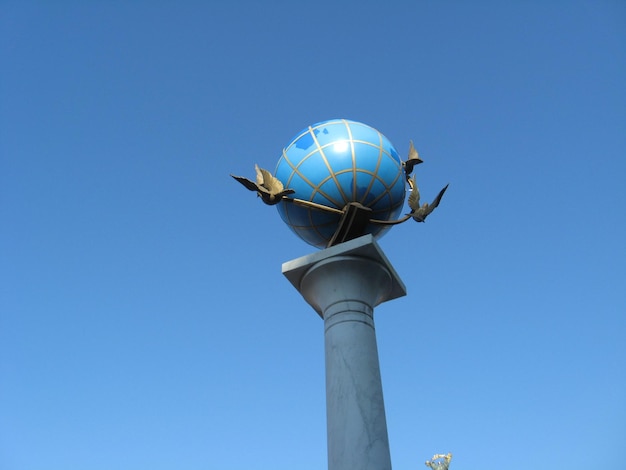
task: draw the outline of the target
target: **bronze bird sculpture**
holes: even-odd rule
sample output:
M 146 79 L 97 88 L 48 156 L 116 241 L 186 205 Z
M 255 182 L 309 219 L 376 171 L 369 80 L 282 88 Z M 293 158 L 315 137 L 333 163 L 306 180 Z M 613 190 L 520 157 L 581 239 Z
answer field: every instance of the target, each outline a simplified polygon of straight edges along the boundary
M 407 160 L 403 164 L 405 171 L 405 175 L 408 180 L 415 166 L 419 164 L 423 163 L 423 161 L 420 157 L 414 146 L 413 141 L 410 141 L 409 153 Z
M 274 205 L 279 203 L 285 195 L 296 193 L 294 189 L 285 189 L 281 181 L 277 178 L 273 176 L 270 172 L 255 165 L 256 175 L 256 183 L 244 177 L 230 175 L 236 180 L 246 187 L 249 191 L 256 191 L 258 196 L 260 196 L 263 202 L 269 205 Z
M 411 192 L 408 199 L 408 204 L 411 210 L 411 211 L 408 215 L 418 222 L 424 222 L 426 218 L 439 204 L 448 186 L 447 184 L 438 194 L 431 204 L 425 203 L 420 207 L 420 193 L 414 176 L 409 182 L 411 188 Z

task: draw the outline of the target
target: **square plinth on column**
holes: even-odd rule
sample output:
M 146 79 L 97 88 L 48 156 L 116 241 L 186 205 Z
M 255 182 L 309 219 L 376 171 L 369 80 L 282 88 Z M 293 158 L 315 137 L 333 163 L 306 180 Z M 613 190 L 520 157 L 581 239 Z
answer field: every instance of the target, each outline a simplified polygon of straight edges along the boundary
M 385 301 L 392 300 L 406 295 L 406 287 L 393 267 L 372 235 L 368 234 L 363 236 L 290 261 L 283 263 L 282 268 L 282 272 L 296 289 L 301 292 L 301 281 L 303 277 L 311 267 L 320 262 L 333 257 L 342 256 L 351 256 L 369 259 L 379 263 L 387 269 L 391 276 L 392 286 L 389 294 Z

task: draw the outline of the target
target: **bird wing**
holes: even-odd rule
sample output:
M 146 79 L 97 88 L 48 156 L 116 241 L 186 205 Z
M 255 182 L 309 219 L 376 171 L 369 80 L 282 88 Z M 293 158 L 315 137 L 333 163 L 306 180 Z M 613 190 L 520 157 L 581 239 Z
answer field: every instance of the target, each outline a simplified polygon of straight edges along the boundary
M 414 159 L 421 160 L 418 153 L 415 148 L 412 139 L 410 142 L 408 157 L 407 159 L 410 160 Z
M 431 211 L 438 206 L 443 196 L 449 185 L 448 183 L 438 194 L 431 204 L 430 203 L 429 208 L 431 208 Z
M 410 141 L 410 145 L 409 152 L 407 159 L 403 164 L 406 176 L 410 175 L 413 171 L 415 166 L 424 162 L 419 156 L 416 150 L 412 141 Z
M 438 207 L 439 204 L 448 186 L 447 184 L 438 194 L 431 204 L 425 204 L 423 209 L 424 209 L 422 216 L 424 220 L 429 214 L 433 212 L 436 207 Z
M 264 179 L 262 171 L 258 166 L 259 165 L 255 164 L 256 177 L 256 181 L 259 186 L 263 186 L 264 182 Z
M 408 198 L 408 204 L 411 209 L 411 212 L 415 212 L 419 207 L 420 199 L 420 195 L 415 176 L 411 179 L 411 185 L 412 189 Z
M 282 183 L 279 179 L 275 177 L 268 171 L 264 169 L 260 169 L 263 179 L 263 186 L 273 194 L 277 194 L 282 192 L 284 188 Z
M 233 175 L 231 175 L 232 177 L 243 185 L 248 189 L 251 191 L 258 191 L 259 189 L 258 185 L 252 181 L 244 177 L 237 176 Z

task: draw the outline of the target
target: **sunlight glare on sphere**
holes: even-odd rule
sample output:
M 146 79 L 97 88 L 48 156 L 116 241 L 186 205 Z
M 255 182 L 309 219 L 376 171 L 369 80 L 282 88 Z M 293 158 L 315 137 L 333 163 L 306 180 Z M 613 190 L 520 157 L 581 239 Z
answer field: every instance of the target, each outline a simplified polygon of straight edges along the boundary
M 315 124 L 304 129 L 285 147 L 276 167 L 275 175 L 285 187 L 295 190 L 294 198 L 316 203 L 341 211 L 348 203 L 357 202 L 373 210 L 371 219 L 392 220 L 399 216 L 405 200 L 405 182 L 401 159 L 396 150 L 388 139 L 377 130 L 365 124 L 344 119 L 334 119 Z M 341 215 L 288 203 L 276 205 L 280 216 L 293 232 L 309 244 L 321 248 L 325 247 L 337 229 Z M 390 230 L 388 226 L 369 224 L 366 232 L 378 237 Z

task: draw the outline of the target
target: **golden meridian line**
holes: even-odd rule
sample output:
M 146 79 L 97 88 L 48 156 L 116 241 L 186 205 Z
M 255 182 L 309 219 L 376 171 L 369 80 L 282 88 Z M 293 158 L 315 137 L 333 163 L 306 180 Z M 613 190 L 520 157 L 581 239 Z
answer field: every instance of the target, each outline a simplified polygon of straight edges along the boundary
M 390 159 L 397 164 L 397 163 L 390 153 L 385 150 L 382 144 L 382 134 L 377 131 L 379 136 L 380 144 L 376 145 L 366 141 L 360 140 L 353 140 L 354 143 L 358 143 L 367 145 L 375 148 L 379 150 L 379 159 L 377 163 L 376 171 L 378 171 L 382 162 L 383 156 L 385 156 Z M 325 149 L 328 147 L 333 146 L 336 142 L 331 142 L 320 147 L 321 149 Z M 368 189 L 366 193 L 366 197 L 372 188 L 375 181 L 371 181 Z M 308 156 L 317 152 L 318 150 L 316 149 L 304 158 L 308 158 Z M 346 172 L 342 170 L 343 171 L 334 172 L 334 174 L 341 174 Z M 391 189 L 385 185 L 383 181 L 379 179 L 383 184 L 387 190 Z M 324 183 L 329 180 L 327 177 L 324 181 Z M 376 173 L 366 172 L 375 175 L 375 174 Z M 365 198 L 361 200 L 362 203 L 365 199 Z M 364 170 L 358 170 L 362 172 Z M 356 179 L 354 176 L 353 174 L 353 178 Z M 341 193 L 345 196 L 343 192 Z M 356 199 L 356 196 L 353 198 Z M 332 202 L 336 203 L 335 201 Z
M 314 232 L 316 233 L 319 238 L 323 240 L 327 240 L 328 239 L 324 236 L 323 236 L 318 227 L 318 225 L 314 224 L 313 223 L 311 219 L 311 223 L 310 225 Z M 312 211 L 309 211 L 309 218 L 312 219 Z
M 393 184 L 391 186 L 387 186 L 383 180 L 379 177 L 375 176 L 376 179 L 381 182 L 384 187 L 385 187 L 385 191 L 382 193 L 372 201 L 370 205 L 372 206 L 374 205 L 386 195 L 391 193 L 390 192 L 391 188 L 395 185 L 395 182 L 397 182 L 398 178 L 395 179 Z
M 383 179 L 378 176 L 381 163 L 384 155 L 397 165 L 396 161 L 391 155 L 391 154 L 384 150 L 383 145 L 383 141 L 381 133 L 377 131 L 379 136 L 379 148 L 380 150 L 379 159 L 377 163 L 376 172 L 374 175 L 374 178 L 371 183 L 370 189 L 374 186 L 375 180 L 380 181 L 385 189 L 385 192 L 382 193 L 377 197 L 370 203 L 370 207 L 375 205 L 379 201 L 386 195 L 390 193 L 391 190 L 395 185 L 401 175 L 401 172 L 398 172 L 393 182 L 388 186 Z
M 347 120 L 342 119 L 347 131 L 350 144 L 351 151 L 352 169 L 353 178 L 352 179 L 352 201 L 356 201 L 357 193 L 357 173 L 356 162 L 355 149 L 352 132 L 349 124 Z
M 388 153 L 385 153 L 392 162 L 400 171 L 398 171 L 396 177 L 393 182 L 389 187 L 388 189 L 390 189 L 395 185 L 398 180 L 398 179 L 403 177 L 403 173 L 401 164 L 397 164 L 399 163 Z
M 335 144 L 335 142 L 331 142 L 322 146 L 316 146 L 316 148 L 303 157 L 297 166 L 288 159 L 287 152 L 293 145 L 290 145 L 287 149 L 283 149 L 283 156 L 292 169 L 315 190 L 331 200 L 331 198 L 318 188 L 299 171 L 299 167 L 310 157 L 319 151 L 319 149 L 325 149 Z M 361 140 L 354 139 L 353 142 L 370 146 L 379 150 L 381 155 L 378 156 L 386 155 L 397 167 L 399 167 L 398 163 L 392 155 L 383 148 L 382 141 L 382 135 L 377 131 L 380 143 L 376 145 L 370 142 Z M 376 172 L 378 172 L 382 159 L 377 163 Z M 314 128 L 310 126 L 310 130 L 314 130 L 322 127 L 321 125 Z M 303 136 L 310 131 L 299 134 L 298 138 Z M 359 170 L 362 172 L 373 174 L 372 172 L 364 170 Z M 337 174 L 345 173 L 345 170 L 340 170 Z M 386 189 L 391 189 L 390 188 L 385 185 Z M 325 183 L 328 179 L 327 177 L 324 181 Z M 288 181 L 288 184 L 291 180 L 291 177 Z M 332 123 L 335 125 L 339 123 Z M 396 179 L 392 185 L 395 184 Z
M 308 133 L 310 133 L 313 138 L 317 148 L 315 148 L 301 159 L 297 166 L 290 161 L 286 155 L 286 151 L 283 149 L 283 154 L 287 162 L 292 169 L 292 175 L 289 180 L 290 183 L 294 173 L 301 177 L 312 189 L 311 198 L 312 203 L 316 193 L 320 193 L 325 198 L 336 206 L 341 207 L 339 203 L 323 191 L 321 189 L 322 183 L 316 187 L 309 179 L 304 176 L 300 170 L 300 167 L 306 160 L 319 151 L 328 167 L 328 164 L 323 153 L 319 148 L 320 147 L 313 131 L 328 124 L 321 124 L 315 127 L 309 126 L 307 130 L 303 132 L 294 139 L 294 143 Z M 328 240 L 318 229 L 318 224 L 314 224 L 312 219 L 313 215 L 313 211 L 309 210 L 308 212 L 309 226 L 294 225 L 289 217 L 291 225 L 300 229 L 316 233 L 318 237 L 323 240 Z M 320 228 L 335 223 L 334 222 L 325 224 L 319 224 Z M 338 183 L 336 182 L 337 186 L 339 187 Z
M 311 128 L 311 134 L 314 140 L 315 144 L 317 148 L 313 153 L 319 152 L 329 172 L 330 178 L 332 178 L 341 195 L 344 200 L 344 204 L 348 203 L 346 195 L 343 190 L 343 189 L 335 175 L 337 175 L 330 165 L 324 151 L 328 147 L 333 145 L 337 142 L 332 142 L 323 146 L 321 146 L 317 137 L 313 131 Z M 329 197 L 326 198 L 331 201 L 338 207 L 343 207 L 343 204 L 339 203 L 335 200 Z M 323 186 L 329 179 L 328 177 L 321 181 L 319 187 Z M 338 120 L 329 125 L 340 125 L 342 121 Z M 323 127 L 328 126 L 328 123 L 323 126 L 321 125 L 314 129 L 320 129 Z M 320 189 L 319 191 L 323 196 L 324 194 Z
M 367 198 L 376 180 L 381 182 L 386 191 L 374 200 L 371 205 L 375 204 L 382 198 L 389 194 L 390 202 L 392 202 L 390 191 L 395 185 L 401 175 L 397 175 L 395 179 L 389 187 L 382 179 L 377 177 L 382 161 L 383 154 L 387 156 L 397 166 L 396 160 L 384 148 L 382 144 L 382 135 L 376 130 L 379 137 L 379 145 L 375 145 L 370 142 L 361 140 L 354 140 L 349 123 L 344 118 L 330 123 L 326 122 L 314 127 L 310 125 L 308 130 L 298 135 L 293 141 L 295 142 L 306 134 L 310 132 L 317 148 L 312 151 L 301 159 L 300 163 L 296 166 L 290 161 L 286 154 L 286 149 L 283 150 L 283 154 L 287 163 L 292 169 L 294 173 L 298 174 L 313 190 L 312 199 L 316 193 L 320 193 L 324 197 L 338 207 L 341 205 L 322 190 L 321 186 L 327 182 L 330 178 L 325 178 L 317 187 L 307 178 L 302 173 L 299 168 L 309 157 L 319 151 L 328 169 L 331 176 L 339 190 L 342 196 L 346 200 L 346 196 L 335 175 L 341 174 L 351 171 L 353 172 L 353 199 L 356 199 L 356 162 L 354 144 L 356 142 L 374 147 L 380 150 L 375 172 L 365 170 L 359 171 L 373 176 L 364 197 Z M 323 150 L 327 147 L 336 144 L 334 142 L 321 146 L 312 130 L 334 125 L 339 125 L 343 122 L 346 127 L 350 138 L 353 166 L 352 170 L 344 170 L 335 173 L 330 166 Z M 405 201 L 400 201 L 389 209 L 375 211 L 375 213 L 380 213 L 392 211 Z M 315 230 L 321 238 L 326 238 L 317 230 Z M 316 225 L 310 219 L 312 228 L 315 229 Z M 331 225 L 332 221 L 327 224 L 319 224 L 322 226 Z M 291 225 L 295 227 L 307 228 L 303 226 Z M 289 183 L 293 176 L 292 172 Z
M 321 194 L 324 198 L 338 208 L 342 208 L 343 206 L 341 203 L 332 197 L 320 188 L 332 177 L 328 176 L 320 181 L 319 185 L 313 185 L 309 183 L 312 188 L 312 192 L 309 200 L 312 202 L 315 197 L 317 193 Z
M 324 153 L 320 146 L 319 141 L 318 141 L 313 128 L 309 125 L 309 132 L 313 139 L 317 149 L 308 154 L 301 160 L 300 165 L 314 154 L 319 152 L 331 175 L 335 181 L 336 186 L 340 189 L 341 195 L 345 198 L 340 186 L 337 181 Z M 342 207 L 332 198 L 331 198 L 322 191 L 321 192 L 321 187 L 326 180 L 324 178 L 317 187 L 313 187 L 313 191 L 311 194 L 311 202 L 314 198 L 317 191 L 329 200 L 337 207 Z M 320 239 L 327 240 L 327 238 L 320 232 L 319 227 L 313 220 L 313 211 L 309 210 L 308 213 L 309 224 L 310 226 Z
M 335 178 L 331 175 L 329 175 L 321 181 L 319 186 L 321 187 L 322 186 L 330 180 Z M 343 206 L 335 201 L 335 200 L 328 198 L 326 198 L 334 204 L 336 208 L 343 208 Z M 313 200 L 313 196 L 318 192 L 324 196 L 325 197 L 326 197 L 322 191 L 317 191 L 319 190 L 315 189 L 313 191 L 312 198 Z M 351 170 L 347 169 L 349 170 L 340 170 L 342 171 L 335 173 L 338 174 L 342 174 L 351 171 Z
M 377 176 L 384 157 L 388 158 L 400 170 L 401 166 L 397 161 L 383 146 L 383 136 L 378 130 L 374 129 L 377 133 L 379 137 L 379 145 L 375 145 L 368 141 L 358 140 L 354 140 L 351 134 L 351 143 L 359 143 L 371 146 L 379 149 L 379 160 L 378 160 L 375 173 L 368 171 L 360 171 L 374 176 L 365 195 L 366 198 L 377 179 L 386 190 L 381 194 L 369 205 L 373 205 L 388 195 L 390 202 L 393 202 L 391 190 L 402 176 L 402 171 L 398 172 L 393 182 L 388 186 L 383 179 Z M 398 207 L 404 204 L 404 200 L 401 200 L 389 208 L 375 211 L 374 213 L 390 213 Z M 338 125 L 340 121 L 329 123 L 315 127 L 318 129 L 330 125 Z M 334 142 L 325 145 L 320 148 L 325 148 L 334 144 Z M 347 172 L 344 170 L 334 174 L 341 174 Z M 347 127 L 346 120 L 342 120 Z M 329 181 L 327 177 L 324 182 Z
M 330 122 L 326 121 L 321 122 L 314 126 L 309 126 L 299 134 L 292 140 L 292 144 L 286 149 L 288 150 L 302 137 L 307 134 L 318 129 L 325 127 L 336 125 L 340 125 L 342 120 L 337 119 Z M 312 153 L 316 152 L 314 150 Z
M 401 207 L 404 203 L 404 198 L 400 199 L 396 204 L 393 204 L 393 200 L 391 191 L 395 186 L 399 179 L 403 178 L 403 173 L 401 170 L 397 175 L 393 182 L 388 186 L 382 180 L 382 182 L 386 189 L 386 192 L 382 194 L 390 196 L 389 197 L 390 206 L 387 210 L 387 216 L 389 217 L 394 210 L 398 207 Z M 389 157 L 392 161 L 397 163 L 395 159 L 393 159 L 389 154 Z
M 394 180 L 389 186 L 385 184 L 385 181 L 380 178 L 381 177 L 376 176 L 376 180 L 377 178 L 382 184 L 385 187 L 386 191 L 382 193 L 377 198 L 373 200 L 371 204 L 372 206 L 385 196 L 385 195 L 390 193 L 391 190 L 395 185 L 399 178 L 400 178 L 402 174 L 403 173 L 399 172 Z
M 326 157 L 313 131 L 315 129 L 323 127 L 329 123 L 325 123 L 315 127 L 309 126 L 308 130 L 302 133 L 293 140 L 295 142 L 309 132 L 312 136 L 317 148 L 303 157 L 297 166 L 290 161 L 286 154 L 286 149 L 283 149 L 283 155 L 287 163 L 292 169 L 292 174 L 289 179 L 290 183 L 294 173 L 298 174 L 312 189 L 311 200 L 312 201 L 316 193 L 319 193 L 338 207 L 341 207 L 335 200 L 323 191 L 321 189 L 322 184 L 329 179 L 324 179 L 322 183 L 316 187 L 311 181 L 302 174 L 299 168 L 309 157 L 319 151 L 323 159 L 341 194 L 345 200 L 345 195 L 339 183 L 330 167 Z M 308 227 L 293 224 L 289 215 L 288 216 L 291 226 L 302 230 L 312 231 L 316 233 L 319 238 L 325 240 L 329 239 L 320 232 L 317 224 L 314 224 L 312 219 L 313 211 L 309 210 L 308 213 L 309 223 Z M 319 224 L 320 228 L 332 225 L 336 222 L 329 222 L 324 224 Z M 339 122 L 334 123 L 338 124 Z
M 371 180 L 363 198 L 357 202 L 359 202 L 363 205 L 376 179 L 376 173 L 369 170 L 362 169 L 358 169 L 357 174 L 362 174 L 371 176 Z M 352 172 L 352 169 L 346 169 L 336 172 L 337 175 L 340 175 Z M 331 178 L 326 178 L 325 183 L 327 180 Z M 354 200 L 356 200 L 356 196 L 355 198 Z
M 304 130 L 298 135 L 296 137 L 292 139 L 291 143 L 287 149 L 285 150 L 288 150 L 303 136 L 308 133 L 308 129 Z
M 322 147 L 321 147 L 317 138 L 311 129 L 310 132 L 318 149 L 321 156 L 328 170 L 330 175 L 334 181 L 340 193 L 344 200 L 344 205 L 348 203 L 348 199 L 343 191 L 343 189 L 339 183 L 335 175 L 333 170 L 330 165 Z
M 319 188 L 316 189 L 315 185 L 302 174 L 299 170 L 290 160 L 286 152 L 286 149 L 283 149 L 283 157 L 285 161 L 292 169 L 292 174 L 287 182 L 290 183 L 294 173 L 298 174 L 311 188 L 313 190 L 311 200 Z M 316 229 L 312 219 L 312 211 L 309 210 L 308 215 L 310 226 L 314 228 L 317 233 L 321 238 L 325 239 L 325 237 Z M 294 227 L 301 227 L 303 226 L 294 224 L 289 210 L 287 205 L 286 214 L 290 225 Z M 335 202 L 323 192 L 319 191 L 324 197 L 327 197 L 327 200 Z
M 373 171 L 365 169 L 359 169 L 358 172 L 359 173 L 375 176 L 375 174 Z M 352 172 L 352 169 L 348 168 L 336 172 L 337 175 L 339 175 L 347 173 Z M 329 180 L 330 178 L 331 177 L 327 177 L 326 179 L 325 177 L 325 182 Z
M 314 127 L 310 126 L 307 130 L 303 132 L 293 139 L 293 143 L 285 150 L 288 151 L 295 143 L 295 142 L 306 134 L 321 128 L 331 126 L 340 125 L 342 121 L 345 123 L 349 122 L 345 119 L 343 120 L 339 120 L 329 123 L 322 123 L 319 125 Z M 371 146 L 378 148 L 382 148 L 382 143 L 381 145 L 377 145 L 370 142 L 358 139 L 354 139 L 351 135 L 351 140 L 355 143 L 359 143 Z M 335 142 L 331 142 L 320 147 L 324 149 L 335 144 Z M 302 159 L 305 159 L 312 154 L 316 153 L 318 149 L 316 148 Z M 381 134 L 377 130 L 372 128 L 374 130 L 379 134 L 379 139 Z M 390 156 L 388 152 L 383 149 L 384 153 Z
M 320 231 L 317 224 L 314 223 L 313 219 L 313 215 L 314 211 L 309 209 L 307 213 L 309 221 L 309 225 L 312 229 L 314 233 L 316 233 L 319 238 L 321 239 L 325 239 L 325 238 Z M 312 193 L 312 199 L 315 193 L 315 192 Z
M 319 152 L 325 160 L 324 152 L 320 152 L 320 148 L 324 149 L 329 146 L 333 145 L 333 142 L 320 147 L 319 143 L 316 138 L 314 131 L 330 125 L 339 125 L 341 121 L 337 121 L 330 124 L 321 123 L 321 124 L 315 127 L 311 126 L 304 132 L 298 136 L 298 139 L 309 133 L 310 133 L 313 138 L 315 143 L 317 144 L 314 149 L 304 156 L 296 166 L 290 163 L 290 165 L 294 171 L 310 185 L 313 190 L 311 202 L 316 193 L 319 193 L 337 207 L 343 207 L 343 205 L 321 189 L 321 187 L 327 180 L 326 178 L 320 185 L 316 186 L 301 173 L 299 169 L 302 164 L 312 156 Z M 341 191 L 340 192 L 345 199 L 345 194 Z M 337 180 L 335 184 L 339 187 Z M 329 173 L 333 173 L 331 170 Z
M 311 201 L 315 193 L 319 193 L 338 207 L 342 204 L 339 203 L 323 191 L 320 189 L 321 185 L 317 186 L 304 175 L 300 170 L 300 166 L 312 155 L 317 152 L 317 150 L 308 154 L 302 159 L 298 165 L 296 165 L 290 161 L 288 157 L 285 148 L 283 151 L 283 157 L 292 169 L 292 174 L 289 179 L 285 187 L 290 187 L 288 186 L 292 179 L 294 174 L 296 174 L 302 178 L 311 188 L 313 192 L 311 197 Z
M 292 173 L 284 186 L 288 188 L 293 178 L 294 174 L 296 174 L 302 178 L 312 189 L 315 189 L 315 185 L 299 171 L 298 167 L 293 163 L 290 160 L 287 154 L 286 149 L 283 149 L 283 158 L 292 169 Z
M 355 140 L 351 137 L 352 148 L 354 148 L 352 142 L 364 144 L 379 149 L 379 159 L 376 168 L 376 173 L 366 172 L 376 176 L 382 162 L 383 156 L 388 158 L 398 167 L 399 167 L 398 163 L 392 155 L 384 149 L 382 134 L 376 130 L 379 138 L 379 145 L 372 144 L 371 142 L 360 140 Z M 394 186 L 401 175 L 399 174 L 390 186 L 386 185 L 384 181 L 380 178 L 376 178 L 371 181 L 365 197 L 368 195 L 376 180 L 380 181 L 387 192 Z M 335 144 L 335 142 L 331 142 L 322 146 L 320 145 L 318 140 L 313 136 L 318 148 L 317 148 L 304 157 L 301 163 L 311 155 L 315 154 L 318 150 L 323 150 Z M 317 188 L 313 188 L 315 192 L 319 192 L 338 207 L 340 206 L 337 202 L 329 197 Z M 379 201 L 385 194 L 384 192 L 369 205 L 372 205 Z M 342 174 L 347 171 L 344 170 L 336 172 L 330 171 L 331 175 Z M 345 194 L 335 178 L 333 178 L 340 189 L 341 194 L 345 199 Z M 311 127 L 310 131 L 330 125 L 326 124 L 315 127 L 316 128 Z M 331 178 L 327 177 L 321 182 L 320 187 Z M 330 124 L 331 125 L 338 125 L 339 121 Z M 354 173 L 352 178 L 356 181 Z M 324 159 L 326 155 L 321 152 L 323 155 Z M 341 120 L 344 121 L 344 126 L 346 120 Z M 353 163 L 353 169 L 355 166 Z
M 382 144 L 382 135 L 377 130 L 381 144 L 376 145 L 366 141 L 353 139 L 351 136 L 352 156 L 353 164 L 351 170 L 342 170 L 330 173 L 338 175 L 346 173 L 348 171 L 353 171 L 353 178 L 356 182 L 356 173 L 365 173 L 375 175 L 373 172 L 366 170 L 356 169 L 356 153 L 354 149 L 354 143 L 358 143 L 370 146 L 379 150 L 379 155 L 376 167 L 376 172 L 379 170 L 383 155 L 389 157 L 392 161 L 396 161 L 384 148 Z M 330 143 L 320 146 L 304 157 L 298 167 L 309 157 L 318 152 L 320 148 L 323 150 L 336 144 L 336 142 L 330 142 Z M 321 191 L 316 189 L 316 191 L 321 193 L 339 207 L 340 205 L 334 200 L 330 198 Z M 366 197 L 373 185 L 373 181 L 372 180 L 366 193 Z M 356 200 L 356 187 L 353 192 L 353 200 Z M 327 182 L 330 177 L 326 177 L 320 186 Z M 345 197 L 345 192 L 341 194 Z M 363 202 L 365 198 L 360 201 Z
M 371 173 L 372 177 L 368 186 L 361 201 L 361 204 L 365 202 L 376 180 L 376 176 L 378 173 L 383 154 L 382 139 L 382 135 L 377 131 L 379 138 L 379 145 L 377 148 L 379 149 L 379 153 L 377 162 L 375 172 L 366 172 Z
M 360 140 L 356 139 L 353 139 L 352 142 L 361 144 L 365 145 L 379 149 L 381 147 L 380 146 L 367 141 Z M 334 145 L 338 142 L 335 141 L 334 142 L 330 142 L 325 144 L 321 146 L 322 149 L 326 149 L 326 148 Z M 387 152 L 386 152 L 383 147 L 383 152 L 387 155 L 392 156 Z M 316 150 L 315 150 L 311 153 L 315 153 Z
M 316 153 L 317 149 L 305 156 L 297 166 L 290 160 L 287 154 L 287 150 L 283 148 L 283 157 L 292 170 L 292 174 L 287 182 L 290 183 L 295 173 L 299 176 L 311 187 L 312 191 L 311 202 L 317 191 L 329 201 L 339 207 L 339 204 L 332 198 L 323 191 L 321 191 L 319 186 L 317 187 L 307 178 L 302 173 L 299 168 L 302 163 L 312 155 Z M 313 220 L 313 211 L 309 210 L 307 216 L 308 214 L 309 226 L 304 226 L 299 224 L 295 224 L 292 219 L 292 218 L 288 208 L 286 212 L 290 225 L 296 229 L 301 230 L 305 230 L 309 232 L 314 232 L 321 240 L 327 240 L 328 238 L 323 235 L 318 228 L 318 226 L 321 228 L 336 222 L 331 222 L 324 224 L 315 224 Z M 303 132 L 300 137 L 304 136 Z
M 288 187 L 292 179 L 295 168 L 293 164 L 289 159 L 287 155 L 287 149 L 283 148 L 282 157 L 285 161 L 287 165 L 291 167 L 292 172 L 288 179 L 285 183 L 285 187 L 289 188 Z M 292 227 L 296 227 L 295 226 L 292 221 L 290 211 L 288 206 L 285 206 L 285 213 L 289 222 Z M 276 169 L 278 169 L 278 164 Z M 291 148 L 291 146 L 288 147 Z

